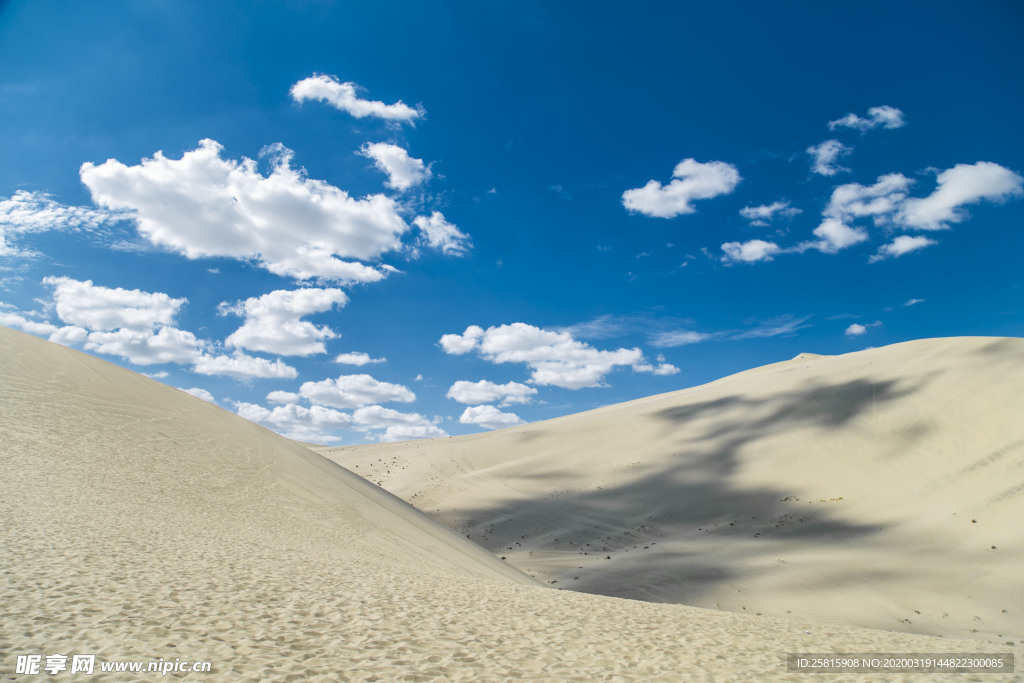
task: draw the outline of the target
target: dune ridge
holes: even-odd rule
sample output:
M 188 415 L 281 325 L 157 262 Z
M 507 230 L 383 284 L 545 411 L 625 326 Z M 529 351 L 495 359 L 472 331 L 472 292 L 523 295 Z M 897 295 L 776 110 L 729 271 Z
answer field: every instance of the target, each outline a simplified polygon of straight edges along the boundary
M 390 495 L 305 448 L 183 392 L 73 350 L 0 327 L 0 567 L 0 679 L 26 680 L 13 672 L 17 654 L 96 654 L 100 660 L 207 660 L 214 672 L 172 676 L 187 680 L 398 680 L 642 680 L 646 681 L 783 679 L 786 652 L 1020 652 L 976 640 L 943 640 L 922 636 L 643 602 L 546 588 Z M 130 674 L 101 674 L 88 680 L 139 680 Z M 992 676 L 962 675 L 957 680 L 988 680 Z M 878 680 L 865 673 L 844 680 Z M 929 674 L 913 680 L 942 680 Z M 834 678 L 802 675 L 803 680 Z

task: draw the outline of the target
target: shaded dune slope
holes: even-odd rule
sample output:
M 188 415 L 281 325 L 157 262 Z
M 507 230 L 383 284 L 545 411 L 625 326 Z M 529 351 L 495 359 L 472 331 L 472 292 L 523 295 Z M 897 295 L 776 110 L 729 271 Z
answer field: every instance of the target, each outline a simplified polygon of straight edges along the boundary
M 0 327 L 0 680 L 25 680 L 13 673 L 16 654 L 97 654 L 100 660 L 209 660 L 214 673 L 176 676 L 188 680 L 408 680 L 771 680 L 785 677 L 785 652 L 980 652 L 987 644 L 876 631 L 625 600 L 545 588 L 391 496 L 302 447 L 184 393 L 72 350 Z M 98 674 L 89 680 L 139 680 L 138 675 Z
M 1024 452 L 1024 339 L 951 338 L 916 341 L 834 357 L 810 354 L 734 375 L 707 385 L 497 432 L 434 441 L 317 450 L 395 493 L 547 584 L 593 593 L 780 616 L 790 614 L 821 621 L 954 637 L 987 637 L 997 642 L 1024 638 Z

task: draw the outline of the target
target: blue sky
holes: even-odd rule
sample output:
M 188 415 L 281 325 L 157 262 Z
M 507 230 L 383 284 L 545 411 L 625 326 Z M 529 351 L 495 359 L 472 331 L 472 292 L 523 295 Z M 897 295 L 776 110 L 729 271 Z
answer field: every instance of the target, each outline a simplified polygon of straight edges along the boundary
M 695 385 L 804 352 L 839 354 L 918 338 L 963 335 L 1024 336 L 1024 137 L 1021 132 L 1024 7 L 1016 2 L 836 3 L 378 2 L 355 8 L 350 3 L 36 2 L 0 4 L 0 128 L 6 133 L 0 168 L 0 323 L 76 347 L 197 394 L 287 435 L 321 442 L 349 443 L 461 434 L 540 420 Z

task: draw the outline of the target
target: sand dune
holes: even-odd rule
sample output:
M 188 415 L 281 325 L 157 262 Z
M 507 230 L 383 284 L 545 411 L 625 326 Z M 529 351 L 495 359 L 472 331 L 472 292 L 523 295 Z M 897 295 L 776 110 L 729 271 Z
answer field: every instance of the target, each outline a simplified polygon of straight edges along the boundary
M 387 488 L 545 583 L 591 593 L 707 607 L 950 637 L 984 637 L 999 643 L 1024 637 L 1024 339 L 953 338 L 916 341 L 834 357 L 801 354 L 795 359 L 744 372 L 707 385 L 508 430 L 441 441 L 329 449 L 319 451 Z
M 1021 652 L 1021 648 L 812 623 L 808 619 L 762 617 L 555 590 L 543 586 L 390 495 L 310 451 L 192 396 L 69 349 L 0 327 L 0 660 L 0 678 L 27 681 L 13 672 L 17 654 L 97 654 L 100 660 L 208 660 L 214 673 L 179 676 L 191 680 L 644 680 L 784 680 L 786 652 Z M 550 463 L 528 476 L 525 469 L 509 479 L 512 500 L 531 476 L 553 478 L 550 454 L 527 450 L 538 464 Z M 106 674 L 88 680 L 148 680 L 154 675 Z M 754 470 L 746 476 L 758 486 L 769 487 L 771 473 Z M 996 457 L 988 467 L 1006 468 L 1006 486 L 1013 471 L 1008 457 Z M 516 432 L 523 445 L 542 442 L 546 436 Z M 635 515 L 634 502 L 622 501 L 623 518 Z M 450 446 L 447 441 L 420 446 L 428 450 Z M 963 675 L 958 680 L 987 680 L 991 676 Z M 480 478 L 496 477 L 495 472 L 477 468 Z M 573 519 L 548 521 L 575 528 Z

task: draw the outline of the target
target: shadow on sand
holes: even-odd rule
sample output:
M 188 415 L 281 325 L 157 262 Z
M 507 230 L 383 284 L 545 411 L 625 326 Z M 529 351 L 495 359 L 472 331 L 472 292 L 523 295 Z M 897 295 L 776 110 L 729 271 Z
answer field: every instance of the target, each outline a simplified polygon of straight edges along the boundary
M 773 564 L 779 547 L 772 539 L 811 544 L 833 543 L 839 539 L 851 544 L 880 531 L 879 525 L 863 526 L 837 520 L 824 505 L 795 504 L 793 491 L 752 487 L 738 488 L 730 483 L 738 468 L 740 451 L 764 438 L 802 427 L 841 431 L 856 417 L 902 399 L 919 390 L 928 379 L 915 386 L 859 379 L 830 385 L 817 384 L 763 398 L 736 395 L 672 407 L 644 416 L 664 426 L 666 453 L 646 456 L 631 480 L 590 490 L 574 487 L 571 470 L 542 495 L 498 505 L 438 514 L 437 518 L 497 555 L 511 554 L 518 567 L 532 574 L 537 565 L 555 587 L 660 602 L 686 602 L 735 577 L 735 565 Z M 532 445 L 556 459 L 574 446 L 553 446 L 538 429 L 519 455 L 528 456 Z M 642 562 L 620 562 L 625 558 L 637 558 L 636 553 L 644 553 Z M 610 456 L 623 461 L 620 452 Z

